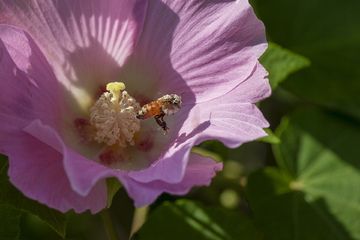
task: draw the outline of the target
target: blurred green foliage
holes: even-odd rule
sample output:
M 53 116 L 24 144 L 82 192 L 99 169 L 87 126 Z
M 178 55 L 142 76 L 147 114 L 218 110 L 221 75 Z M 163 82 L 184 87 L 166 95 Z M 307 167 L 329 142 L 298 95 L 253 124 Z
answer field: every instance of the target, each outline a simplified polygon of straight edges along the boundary
M 360 13 L 360 2 L 355 0 L 338 1 L 334 0 L 306 0 L 302 1 L 290 0 L 251 0 L 259 18 L 264 22 L 269 40 L 281 46 L 307 58 L 311 61 L 311 66 L 291 75 L 281 86 L 307 101 L 360 118 L 360 97 L 358 93 L 360 88 L 360 60 L 359 56 L 360 50 Z
M 262 65 L 266 68 L 270 75 L 268 76 L 271 87 L 273 89 L 277 88 L 278 84 L 286 79 L 288 75 L 301 69 L 310 66 L 310 61 L 304 57 L 300 55 L 294 53 L 286 49 L 285 49 L 274 43 L 269 42 L 268 47 L 265 53 L 261 56 L 259 60 Z
M 256 140 L 258 141 L 262 141 L 264 142 L 277 144 L 281 142 L 279 138 L 273 133 L 271 129 L 267 128 L 263 130 L 269 135 L 267 136 Z
M 267 239 L 281 240 L 296 239 L 360 239 L 359 225 L 360 221 L 360 192 L 358 191 L 360 180 L 360 163 L 355 156 L 360 156 L 360 148 L 356 147 L 360 144 L 360 123 L 352 122 L 338 114 L 323 112 L 318 109 L 299 110 L 283 120 L 277 131 L 283 143 L 273 146 L 275 155 L 279 168 L 267 167 L 252 173 L 249 177 L 247 188 L 247 196 L 256 221 L 266 234 Z
M 260 233 L 256 231 L 255 227 L 252 221 L 245 216 L 217 207 L 205 207 L 198 203 L 183 199 L 181 199 L 174 202 L 166 202 L 154 210 L 154 211 L 140 230 L 132 239 L 135 240 L 166 240 L 171 239 L 175 240 L 192 239 L 198 239 L 225 240 L 238 239 L 238 236 L 245 240 L 259 240 L 263 238 Z
M 27 211 L 37 216 L 44 221 L 48 223 L 50 227 L 54 229 L 58 234 L 64 238 L 66 234 L 66 216 L 62 213 L 56 210 L 52 209 L 45 205 L 41 204 L 34 200 L 30 199 L 26 197 L 10 183 L 8 179 L 7 172 L 9 164 L 8 165 L 7 157 L 0 155 L 0 204 L 9 204 L 18 209 L 21 210 Z
M 108 178 L 106 179 L 107 189 L 107 208 L 110 208 L 113 200 L 113 198 L 116 193 L 122 186 L 120 182 L 119 182 L 117 178 Z
M 19 225 L 20 217 L 22 213 L 22 211 L 16 209 L 12 206 L 7 204 L 3 204 L 1 205 L 0 206 L 0 227 L 1 225 L 0 232 L 0 239 L 5 240 L 16 240 L 20 234 L 20 230 Z

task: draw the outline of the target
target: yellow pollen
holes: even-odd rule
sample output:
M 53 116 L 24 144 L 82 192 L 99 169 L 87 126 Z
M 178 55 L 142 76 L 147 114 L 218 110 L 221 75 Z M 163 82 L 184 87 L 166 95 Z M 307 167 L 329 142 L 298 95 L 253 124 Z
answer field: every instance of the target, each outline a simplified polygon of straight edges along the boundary
M 126 147 L 126 142 L 134 146 L 133 135 L 140 130 L 140 120 L 136 119 L 136 114 L 140 109 L 140 105 L 125 91 L 121 91 L 125 89 L 125 85 L 120 82 L 113 82 L 108 84 L 106 88 L 109 92 L 103 93 L 90 110 L 90 123 L 97 131 L 96 136 L 93 138 L 100 143 L 103 142 L 111 146 L 117 142 L 122 147 Z
M 112 83 L 108 83 L 106 87 L 107 90 L 110 91 L 117 91 L 124 90 L 125 88 L 125 84 L 121 82 L 110 82 Z

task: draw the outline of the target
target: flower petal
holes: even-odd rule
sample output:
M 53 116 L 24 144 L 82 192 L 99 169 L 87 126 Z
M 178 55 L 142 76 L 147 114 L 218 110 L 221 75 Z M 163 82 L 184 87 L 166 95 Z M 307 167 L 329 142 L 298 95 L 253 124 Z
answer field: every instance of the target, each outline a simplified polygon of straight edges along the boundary
M 130 172 L 128 176 L 139 182 L 148 183 L 157 180 L 161 180 L 170 183 L 178 183 L 182 181 L 187 165 L 189 157 L 190 151 L 195 142 L 192 141 L 187 141 L 180 144 L 176 143 L 172 144 L 162 157 L 155 163 L 145 170 L 132 172 Z
M 64 88 L 64 93 L 69 104 L 75 111 L 86 114 L 98 93 L 100 85 L 117 79 L 120 68 L 124 61 L 132 52 L 139 38 L 145 17 L 147 0 L 125 0 L 121 1 L 109 0 L 57 1 L 19 1 L 0 1 L 0 23 L 6 23 L 17 26 L 27 31 L 33 37 L 44 53 L 53 69 L 57 78 L 62 84 Z
M 179 93 L 185 92 L 184 98 L 188 104 L 204 102 L 222 95 L 234 88 L 248 77 L 257 64 L 257 60 L 267 48 L 264 25 L 258 20 L 249 3 L 245 0 L 239 2 L 209 1 L 197 1 L 193 0 L 181 1 L 165 0 L 161 1 L 150 1 L 144 27 L 136 51 L 122 70 L 122 76 L 129 78 L 138 83 L 137 79 L 142 79 L 146 87 L 140 91 L 143 96 L 148 92 Z M 135 75 L 131 73 L 134 66 L 140 66 L 146 70 Z
M 50 127 L 42 123 L 40 120 L 36 119 L 23 129 L 24 131 L 30 134 L 34 137 L 61 153 L 63 156 L 63 169 L 65 169 L 66 174 L 68 177 L 73 190 L 82 196 L 87 196 L 92 188 L 101 178 L 93 178 L 89 181 L 82 181 L 83 175 L 87 174 L 83 172 L 88 168 L 85 166 L 93 164 L 100 168 L 109 169 L 89 160 L 67 147 L 65 145 L 58 133 Z M 76 165 L 82 165 L 81 171 L 76 171 L 81 169 Z M 83 174 L 78 174 L 80 172 Z
M 135 207 L 140 207 L 152 203 L 160 195 L 164 192 L 172 194 L 176 194 L 180 195 L 185 194 L 194 186 L 208 186 L 215 175 L 216 171 L 222 171 L 222 163 L 216 163 L 213 159 L 201 156 L 197 154 L 190 154 L 190 159 L 185 172 L 186 172 L 181 182 L 174 184 L 158 180 L 152 182 L 146 183 L 141 183 L 134 181 L 128 181 L 131 187 L 128 192 L 131 197 L 135 201 L 134 203 Z
M 99 189 L 106 188 L 105 182 L 104 178 L 117 177 L 132 198 L 136 201 L 143 201 L 144 198 L 153 200 L 154 193 L 145 187 L 145 189 L 134 180 L 129 178 L 127 172 L 117 171 L 96 163 L 85 158 L 76 152 L 66 147 L 57 133 L 51 128 L 43 124 L 38 120 L 35 120 L 28 126 L 24 130 L 41 141 L 58 150 L 63 154 L 63 167 L 66 173 L 62 177 L 68 177 L 72 190 L 81 196 L 88 197 L 96 186 L 99 185 Z M 100 194 L 94 197 L 106 197 L 106 194 L 100 195 Z M 148 191 L 151 195 L 146 195 Z M 152 202 L 145 202 L 148 204 Z
M 218 163 L 212 159 L 208 157 L 204 157 L 198 154 L 190 153 L 189 160 L 184 177 L 179 184 L 167 184 L 165 192 L 173 194 L 186 194 L 192 187 L 197 186 L 209 186 L 212 178 L 215 177 L 217 171 L 222 171 L 223 163 Z
M 41 52 L 29 35 L 19 29 L 5 25 L 0 25 L 0 103 L 1 101 L 0 110 L 0 152 L 8 155 L 7 147 L 17 143 L 17 135 L 23 130 L 20 130 L 36 118 L 40 118 L 45 123 L 59 130 L 59 123 L 61 114 L 58 110 L 62 108 L 62 98 L 61 93 L 54 75 L 53 75 L 49 66 Z M 24 73 L 22 70 L 26 71 L 28 74 Z
M 269 126 L 269 124 L 259 109 L 253 103 L 270 96 L 271 90 L 267 77 L 267 73 L 260 63 L 257 63 L 256 67 L 248 79 L 226 94 L 216 99 L 196 105 L 190 112 L 189 117 L 186 119 L 180 132 L 183 134 L 185 139 L 193 136 L 196 139 L 195 144 L 199 144 L 200 142 L 212 139 L 217 139 L 223 142 L 227 147 L 232 148 L 239 147 L 242 143 L 249 142 L 267 135 L 263 129 Z M 200 125 L 203 125 L 208 122 L 208 128 L 198 129 Z
M 60 94 L 59 85 L 53 72 L 50 66 L 45 57 L 37 45 L 31 37 L 24 31 L 18 28 L 4 24 L 0 24 L 0 37 L 4 44 L 11 57 L 11 58 L 19 69 L 27 74 L 32 78 L 37 79 L 46 79 L 47 82 L 51 83 L 50 87 L 43 90 L 51 91 L 55 97 Z
M 137 181 L 147 183 L 158 179 L 172 183 L 177 183 L 181 181 L 185 173 L 188 155 L 192 145 L 204 140 L 217 138 L 216 134 L 220 134 L 220 138 L 227 146 L 236 147 L 243 143 L 265 135 L 262 127 L 268 124 L 256 107 L 250 104 L 270 95 L 270 90 L 268 81 L 264 79 L 267 74 L 265 70 L 259 66 L 257 58 L 265 51 L 266 46 L 264 26 L 256 17 L 250 5 L 245 1 L 238 4 L 233 3 L 216 3 L 208 1 L 163 1 L 150 1 L 147 16 L 142 34 L 136 50 L 122 70 L 121 77 L 129 80 L 128 88 L 149 99 L 153 99 L 167 93 L 184 93 L 184 106 L 171 121 L 167 122 L 171 132 L 179 132 L 175 138 L 168 139 L 167 149 L 162 157 L 150 167 L 140 172 L 132 172 L 128 175 Z M 142 79 L 144 88 L 139 89 L 137 79 Z M 229 138 L 222 136 L 234 129 L 236 134 L 229 133 Z M 142 66 L 142 71 L 135 72 L 137 66 Z M 193 141 L 185 143 L 187 139 L 195 137 Z M 217 116 L 210 121 L 210 115 Z M 229 92 L 238 86 L 236 91 Z M 239 93 L 247 95 L 239 97 Z M 202 105 L 192 105 L 196 102 Z M 224 115 L 224 109 L 229 112 Z
M 101 210 L 106 204 L 106 183 L 96 183 L 86 197 L 80 196 L 72 190 L 63 167 L 62 154 L 50 146 L 25 133 L 22 129 L 38 118 L 54 131 L 60 131 L 61 110 L 63 102 L 58 84 L 45 58 L 30 36 L 21 30 L 7 25 L 0 25 L 0 79 L 1 83 L 0 94 L 0 141 L 0 152 L 8 155 L 10 165 L 8 173 L 11 182 L 28 197 L 64 212 L 72 208 L 78 213 L 90 209 L 94 212 Z M 28 74 L 22 72 L 26 70 Z
M 62 164 L 62 168 L 65 172 L 63 177 L 68 178 L 72 189 L 78 194 L 84 197 L 91 193 L 93 187 L 100 183 L 101 187 L 106 189 L 106 184 L 104 179 L 110 177 L 118 177 L 124 186 L 124 187 L 128 187 L 125 179 L 127 173 L 114 170 L 106 167 L 88 159 L 82 156 L 78 153 L 67 147 L 57 132 L 50 127 L 44 124 L 39 120 L 35 120 L 24 129 L 24 131 L 30 134 L 37 139 L 55 149 L 63 155 Z M 98 197 L 104 197 L 103 195 Z
M 186 170 L 188 156 L 192 146 L 196 145 L 203 141 L 217 139 L 223 142 L 227 147 L 234 148 L 239 146 L 243 143 L 251 141 L 263 137 L 267 135 L 263 128 L 270 126 L 260 111 L 253 103 L 269 96 L 272 91 L 268 82 L 266 70 L 258 62 L 256 67 L 248 79 L 241 83 L 234 89 L 221 97 L 205 102 L 193 105 L 185 105 L 178 114 L 169 124 L 170 127 L 179 132 L 178 137 L 170 146 L 163 157 L 155 164 L 148 168 L 142 171 L 129 173 L 130 177 L 137 181 L 147 183 L 156 180 L 160 180 L 171 183 L 177 183 L 183 180 Z
M 61 92 L 60 87 L 49 65 L 41 51 L 30 36 L 22 30 L 8 25 L 0 25 L 0 38 L 4 43 L 3 47 L 0 47 L 2 52 L 0 79 L 1 86 L 0 93 L 0 112 L 0 134 L 7 137 L 0 138 L 0 152 L 9 155 L 7 151 L 7 147 L 17 143 L 17 134 L 34 119 L 40 118 L 42 122 L 52 127 L 61 135 L 65 142 L 75 150 L 77 150 L 85 156 L 95 156 L 101 148 L 97 143 L 89 141 L 84 135 L 81 128 L 86 126 L 81 125 L 81 121 L 76 121 L 79 116 L 75 114 L 67 108 Z
M 72 188 L 74 191 L 84 197 L 84 200 L 92 197 L 94 206 L 90 209 L 94 212 L 101 208 L 103 201 L 102 197 L 106 196 L 103 190 L 105 188 L 103 179 L 109 177 L 117 177 L 126 189 L 129 195 L 135 202 L 135 206 L 138 207 L 152 203 L 161 193 L 166 192 L 173 194 L 184 194 L 189 191 L 192 187 L 196 186 L 209 185 L 212 177 L 215 177 L 215 171 L 220 171 L 222 168 L 222 163 L 217 163 L 210 158 L 206 158 L 196 154 L 191 154 L 189 163 L 186 167 L 185 175 L 180 183 L 174 184 L 158 180 L 147 183 L 138 182 L 133 179 L 128 177 L 128 173 L 107 168 L 85 158 L 73 151 L 65 147 L 61 142 L 60 138 L 53 129 L 44 125 L 39 121 L 35 119 L 29 126 L 25 128 L 25 131 L 31 134 L 41 141 L 50 144 L 45 148 L 49 150 L 49 146 L 59 150 L 59 145 L 63 145 L 61 151 L 64 151 L 63 163 Z M 56 176 L 62 180 L 66 174 L 61 170 Z M 43 196 L 49 195 L 48 190 L 41 189 L 45 192 Z M 76 202 L 67 200 L 69 203 L 74 205 Z M 61 163 L 61 153 L 57 162 Z M 46 204 L 59 207 L 51 203 L 45 202 Z M 57 165 L 55 169 L 64 167 Z M 60 155 L 57 151 L 55 155 Z M 42 159 L 38 163 L 46 160 Z M 52 180 L 50 184 L 55 184 Z M 87 205 L 88 209 L 91 204 Z M 15 171 L 19 171 L 17 168 Z
M 18 125 L 23 126 L 25 131 L 43 143 L 49 150 L 45 153 L 56 152 L 56 164 L 61 163 L 63 176 L 67 176 L 68 186 L 64 177 L 60 180 L 66 191 L 71 191 L 84 197 L 93 194 L 94 201 L 86 205 L 96 211 L 103 204 L 105 178 L 115 176 L 120 180 L 137 206 L 148 204 L 164 191 L 176 194 L 186 193 L 192 186 L 207 184 L 221 166 L 213 161 L 190 153 L 191 147 L 203 140 L 220 138 L 229 148 L 265 135 L 261 127 L 268 125 L 260 112 L 252 103 L 269 93 L 264 75 L 260 77 L 261 83 L 251 77 L 261 75 L 257 59 L 266 48 L 264 29 L 262 24 L 255 16 L 248 2 L 244 1 L 240 4 L 209 1 L 162 1 L 151 0 L 145 27 L 136 51 L 122 69 L 121 76 L 130 91 L 139 88 L 139 82 L 144 83 L 136 94 L 154 100 L 155 96 L 186 91 L 186 104 L 179 115 L 167 125 L 171 128 L 170 137 L 162 147 L 164 153 L 159 160 L 146 170 L 128 173 L 107 168 L 88 159 L 76 149 L 66 147 L 68 143 L 54 122 L 45 118 L 36 119 L 26 126 L 34 117 Z M 51 62 L 56 75 L 64 86 L 64 95 L 78 113 L 86 114 L 101 83 L 106 83 L 112 78 L 116 78 L 121 66 L 134 49 L 144 19 L 146 6 L 145 0 L 133 1 L 114 1 L 114 5 L 108 1 L 91 1 L 91 5 L 78 1 L 47 2 L 35 1 L 23 3 L 5 2 L 0 0 L 0 11 L 5 13 L 0 18 L 0 22 L 9 19 L 29 30 L 41 44 Z M 51 203 L 63 209 L 73 206 L 79 211 L 76 200 L 67 205 Z M 50 191 L 41 201 L 51 201 L 47 196 L 58 196 Z M 111 8 L 118 3 L 124 4 L 121 10 Z M 128 71 L 135 67 L 141 66 L 142 72 Z M 29 19 L 38 24 L 30 25 L 23 19 Z M 66 122 L 72 127 L 77 118 Z M 149 144 L 134 147 L 142 146 L 144 151 L 149 148 Z M 15 153 L 10 158 L 20 161 Z M 17 130 L 16 135 L 21 138 L 23 133 Z M 110 36 L 110 29 L 115 29 L 115 34 Z M 118 19 L 113 12 L 122 13 Z M 27 72 L 26 65 L 18 65 Z M 101 6 L 112 6 L 106 11 Z M 9 17 L 9 13 L 15 13 L 15 18 Z M 118 35 L 122 41 L 114 40 Z M 255 87 L 253 94 L 247 93 Z M 158 152 L 151 157 L 157 159 Z M 34 173 L 42 168 L 34 168 Z M 44 185 L 43 190 L 48 191 Z
M 41 203 L 45 204 L 52 208 L 65 212 L 72 208 L 77 212 L 82 212 L 90 208 L 93 213 L 98 212 L 106 206 L 107 199 L 106 194 L 107 189 L 105 182 L 100 182 L 94 185 L 92 189 L 86 197 L 78 195 L 71 187 L 63 166 L 63 155 L 53 148 L 24 132 L 18 138 L 18 142 L 7 149 L 10 151 L 9 158 L 10 165 L 8 173 L 11 183 L 21 191 L 27 197 L 37 200 Z

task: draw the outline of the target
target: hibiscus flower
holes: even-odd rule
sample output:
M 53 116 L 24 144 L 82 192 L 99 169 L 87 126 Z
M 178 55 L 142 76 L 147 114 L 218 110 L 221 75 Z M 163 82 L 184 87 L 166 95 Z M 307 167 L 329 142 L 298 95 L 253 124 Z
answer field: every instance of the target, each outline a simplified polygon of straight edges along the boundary
M 222 164 L 211 159 L 190 152 L 192 147 L 205 140 L 218 139 L 228 147 L 235 148 L 246 142 L 266 136 L 263 128 L 269 125 L 254 103 L 270 95 L 266 70 L 259 64 L 258 59 L 267 47 L 264 26 L 256 17 L 249 3 L 245 0 L 235 2 L 223 1 L 118 0 L 50 1 L 4 1 L 0 2 L 0 102 L 0 152 L 9 157 L 9 175 L 11 183 L 28 197 L 64 212 L 72 208 L 78 213 L 89 209 L 94 213 L 104 208 L 107 202 L 106 178 L 115 177 L 121 182 L 137 208 L 151 203 L 162 193 L 185 194 L 194 186 L 209 185 L 216 172 L 222 170 Z M 166 136 L 153 119 L 142 120 L 135 117 L 141 106 L 167 95 L 181 96 L 181 109 L 174 115 L 164 116 L 169 131 Z M 117 82 L 114 87 L 110 82 Z

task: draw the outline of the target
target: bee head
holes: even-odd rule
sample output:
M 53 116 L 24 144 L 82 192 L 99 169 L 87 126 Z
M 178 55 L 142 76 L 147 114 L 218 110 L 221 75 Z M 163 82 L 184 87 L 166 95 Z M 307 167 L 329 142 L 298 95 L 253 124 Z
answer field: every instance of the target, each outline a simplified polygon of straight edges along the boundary
M 178 108 L 180 109 L 181 107 L 182 99 L 181 101 L 181 96 L 175 95 L 177 94 L 172 94 L 172 104 Z

